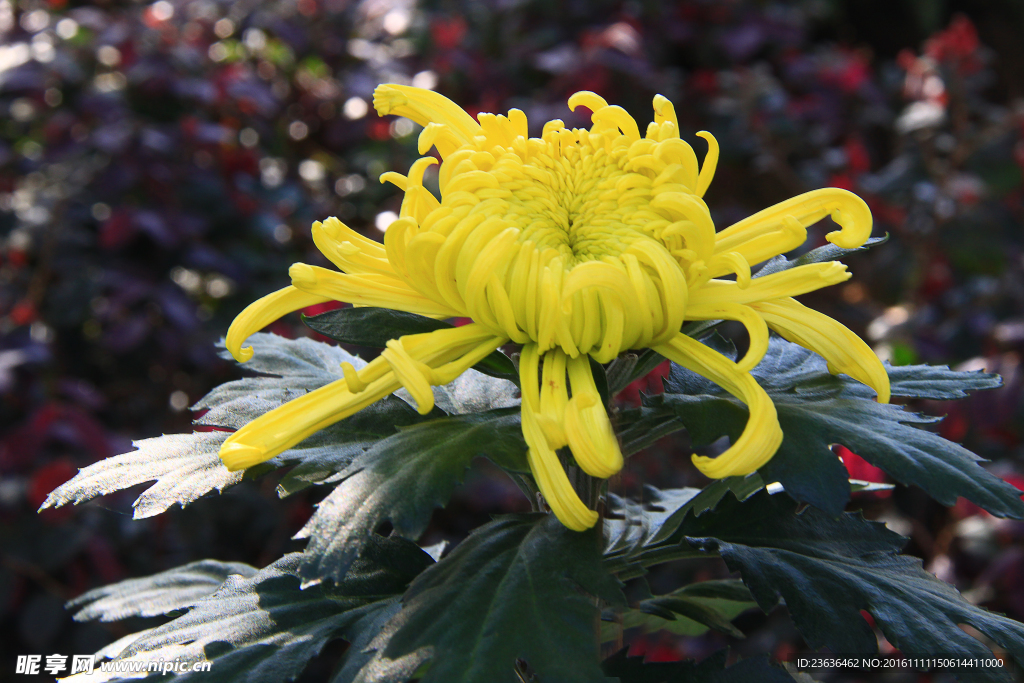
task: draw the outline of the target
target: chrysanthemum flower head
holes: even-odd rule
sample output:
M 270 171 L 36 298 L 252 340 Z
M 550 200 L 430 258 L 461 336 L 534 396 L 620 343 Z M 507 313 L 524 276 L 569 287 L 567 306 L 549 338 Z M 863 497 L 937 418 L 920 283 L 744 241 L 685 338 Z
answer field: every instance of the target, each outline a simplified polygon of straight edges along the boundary
M 840 262 L 812 264 L 753 279 L 750 266 L 803 244 L 807 226 L 829 215 L 842 227 L 826 238 L 845 249 L 860 246 L 871 236 L 871 215 L 863 200 L 842 189 L 823 189 L 800 195 L 717 232 L 703 198 L 715 171 L 719 147 L 709 132 L 698 133 L 709 145 L 703 164 L 681 136 L 672 103 L 661 96 L 654 97 L 654 120 L 642 135 L 633 117 L 590 91 L 577 93 L 568 102 L 591 110 L 591 129 L 567 129 L 561 121 L 546 122 L 540 138 L 530 138 L 526 114 L 513 108 L 507 115 L 479 114 L 475 120 L 451 101 L 430 90 L 384 84 L 375 91 L 374 106 L 381 115 L 398 114 L 423 125 L 419 151 L 438 150 L 440 200 L 423 186 L 424 171 L 438 160 L 427 156 L 414 163 L 407 176 L 391 172 L 381 176 L 405 192 L 399 217 L 387 228 L 383 245 L 358 234 L 334 218 L 313 224 L 314 243 L 342 272 L 301 264 L 291 266 L 292 285 L 252 304 L 239 315 L 227 334 L 227 347 L 240 362 L 252 355 L 242 344 L 249 335 L 288 312 L 330 300 L 402 310 L 436 318 L 469 317 L 469 325 L 390 340 L 381 355 L 361 369 L 343 365 L 344 378 L 294 400 L 246 425 L 226 440 L 220 455 L 231 470 L 265 461 L 317 431 L 405 386 L 424 415 L 434 407 L 431 386 L 447 383 L 509 341 L 523 346 L 519 362 L 522 397 L 522 426 L 532 472 L 548 504 L 565 525 L 578 531 L 594 525 L 598 516 L 577 497 L 555 451 L 568 447 L 582 471 L 605 479 L 621 469 L 622 455 L 591 370 L 590 359 L 606 364 L 624 351 L 650 348 L 717 383 L 749 406 L 750 418 L 741 436 L 718 457 L 692 456 L 705 475 L 715 478 L 751 473 L 770 459 L 783 439 L 773 403 L 749 373 L 767 350 L 769 329 L 824 356 L 834 372 L 844 372 L 876 389 L 880 401 L 888 401 L 888 375 L 869 347 L 841 324 L 794 301 L 795 296 L 849 279 Z M 750 349 L 736 362 L 679 332 L 686 320 L 738 320 L 749 331 Z

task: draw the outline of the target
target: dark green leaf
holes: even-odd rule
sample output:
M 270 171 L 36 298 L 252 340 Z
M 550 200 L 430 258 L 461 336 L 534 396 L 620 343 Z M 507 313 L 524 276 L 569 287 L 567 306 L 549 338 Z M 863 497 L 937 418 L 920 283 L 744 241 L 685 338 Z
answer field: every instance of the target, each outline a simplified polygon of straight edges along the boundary
M 161 615 L 194 605 L 198 600 L 215 592 L 230 575 L 250 577 L 258 571 L 247 564 L 212 560 L 202 560 L 146 577 L 126 580 L 89 591 L 68 602 L 66 608 L 82 607 L 74 616 L 75 621 L 99 620 L 106 622 L 137 616 L 147 617 Z
M 879 404 L 869 398 L 874 392 L 847 376 L 831 376 L 822 357 L 794 344 L 773 337 L 763 361 L 751 372 L 774 401 L 784 438 L 774 458 L 760 470 L 764 481 L 779 481 L 791 495 L 836 515 L 843 511 L 849 496 L 848 473 L 829 447 L 841 443 L 901 483 L 919 486 L 942 504 L 951 505 L 963 495 L 997 516 L 1021 518 L 1024 510 L 1019 491 L 978 466 L 979 457 L 933 433 L 909 425 L 925 425 L 938 420 L 910 412 L 898 406 Z M 707 379 L 674 365 L 663 396 L 648 399 L 649 407 L 671 410 L 685 425 L 695 445 L 707 444 L 725 433 L 736 439 L 747 421 L 747 407 Z M 993 377 L 918 366 L 917 370 L 897 373 L 892 392 L 897 395 L 955 396 L 958 381 L 964 389 L 994 386 Z M 926 389 L 930 381 L 936 388 Z
M 689 513 L 700 515 L 715 508 L 728 492 L 741 501 L 764 487 L 762 479 L 755 473 L 745 477 L 730 477 L 712 482 L 702 490 L 690 489 L 660 490 L 645 486 L 646 501 L 642 504 L 609 495 L 609 519 L 605 519 L 605 535 L 607 539 L 605 554 L 605 567 L 622 580 L 641 576 L 646 573 L 646 567 L 695 556 L 696 552 L 678 545 L 672 538 Z
M 661 438 L 684 428 L 682 423 L 672 411 L 659 410 L 644 405 L 637 409 L 631 409 L 620 412 L 617 417 L 615 427 L 620 440 L 623 455 L 627 457 L 651 445 Z
M 402 311 L 371 307 L 346 307 L 310 317 L 303 316 L 303 321 L 313 330 L 339 342 L 361 346 L 383 348 L 388 341 L 405 335 L 426 333 L 453 327 L 449 323 Z M 474 367 L 479 371 L 495 377 L 518 381 L 518 372 L 510 359 L 497 350 Z
M 632 554 L 642 546 L 649 544 L 652 538 L 661 531 L 667 519 L 672 516 L 679 510 L 683 510 L 680 521 L 693 498 L 701 493 L 700 489 L 692 488 L 670 489 L 657 489 L 646 485 L 643 500 L 639 502 L 623 498 L 609 492 L 607 499 L 607 511 L 604 519 L 606 542 L 605 555 Z M 678 522 L 671 530 L 678 527 Z
M 741 639 L 744 634 L 731 624 L 731 620 L 756 604 L 745 585 L 737 580 L 706 581 L 691 584 L 665 595 L 652 596 L 638 602 L 635 607 L 646 618 L 641 625 L 650 631 L 663 629 L 682 635 L 701 635 L 711 628 Z M 624 629 L 634 625 L 627 614 L 623 622 Z
M 401 608 L 400 597 L 378 602 L 367 608 L 362 616 L 341 634 L 350 644 L 343 661 L 342 665 L 332 678 L 332 683 L 352 683 L 360 678 L 382 683 L 386 682 L 403 683 L 414 673 L 416 667 L 406 668 L 407 676 L 382 677 L 380 671 L 373 671 L 370 665 L 374 658 L 374 651 L 370 649 L 370 645 L 379 635 L 385 625 Z
M 525 659 L 542 681 L 602 683 L 605 679 L 597 663 L 597 604 L 583 591 L 617 602 L 622 599 L 616 582 L 601 569 L 596 530 L 578 533 L 566 529 L 553 515 L 509 515 L 478 528 L 447 557 L 416 578 L 403 599 L 403 608 L 385 630 L 389 635 L 381 657 L 389 660 L 419 652 L 432 654 L 430 667 L 422 679 L 423 683 L 481 681 L 492 683 L 512 683 L 517 680 L 513 670 L 516 659 Z
M 485 456 L 506 469 L 528 472 L 525 443 L 522 436 L 518 409 L 513 408 L 443 418 L 402 429 L 357 457 L 338 477 L 341 481 L 333 492 L 320 503 L 319 509 L 299 535 L 310 539 L 302 569 L 304 578 L 339 580 L 374 530 L 385 520 L 391 521 L 397 534 L 414 539 L 422 534 L 434 509 L 445 504 L 475 456 Z
M 663 356 L 648 348 L 638 356 L 632 353 L 627 353 L 613 361 L 613 365 L 617 365 L 614 370 L 609 369 L 609 393 L 614 396 L 631 383 L 645 376 L 666 360 Z
M 302 316 L 303 322 L 313 330 L 339 342 L 373 348 L 383 348 L 388 341 L 407 335 L 427 333 L 452 327 L 448 323 L 408 312 L 386 308 L 370 307 L 344 307 L 312 316 Z
M 783 668 L 769 664 L 766 657 L 755 657 L 742 660 L 730 667 L 726 668 L 727 651 L 721 650 L 699 663 L 692 661 L 647 663 L 642 656 L 628 657 L 628 648 L 624 648 L 603 662 L 602 666 L 607 676 L 619 678 L 620 683 L 792 683 L 793 679 Z
M 649 486 L 644 486 L 644 499 L 641 503 L 610 494 L 608 498 L 608 514 L 605 519 L 605 532 L 608 542 L 605 553 L 610 556 L 659 544 L 672 536 L 689 513 L 700 515 L 714 508 L 725 495 L 730 492 L 741 501 L 765 486 L 762 480 L 756 473 L 745 477 L 730 477 L 714 481 L 703 489 L 688 488 L 674 489 L 659 489 Z
M 953 656 L 991 657 L 989 649 L 957 626 L 967 623 L 1010 652 L 1016 661 L 1024 663 L 1024 625 L 966 602 L 954 588 L 923 570 L 919 559 L 897 554 L 906 539 L 887 530 L 882 524 L 865 521 L 859 514 L 844 514 L 836 519 L 810 506 L 797 515 L 797 503 L 785 495 L 770 496 L 763 491 L 743 502 L 724 499 L 713 514 L 685 520 L 679 532 L 691 546 L 720 553 L 731 570 L 738 571 L 763 611 L 770 611 L 782 596 L 796 624 L 812 648 L 827 646 L 835 653 L 872 654 L 877 651 L 876 636 L 859 611 L 868 610 L 887 639 L 905 655 L 921 658 L 941 653 Z M 1003 670 L 983 668 L 957 671 L 964 680 L 992 681 L 1009 680 Z
M 351 569 L 344 582 L 330 587 L 312 586 L 301 590 L 297 570 L 301 555 L 291 554 L 251 576 L 231 575 L 216 593 L 201 599 L 185 614 L 161 626 L 139 634 L 117 655 L 116 660 L 149 662 L 161 659 L 212 663 L 210 671 L 179 673 L 175 680 L 232 682 L 241 680 L 290 681 L 300 674 L 309 659 L 316 655 L 327 641 L 340 637 L 359 638 L 357 625 L 382 607 L 381 603 L 396 600 L 411 580 L 433 561 L 413 544 L 402 539 L 377 537 L 372 547 Z M 117 672 L 108 672 L 96 680 L 110 680 L 118 677 Z

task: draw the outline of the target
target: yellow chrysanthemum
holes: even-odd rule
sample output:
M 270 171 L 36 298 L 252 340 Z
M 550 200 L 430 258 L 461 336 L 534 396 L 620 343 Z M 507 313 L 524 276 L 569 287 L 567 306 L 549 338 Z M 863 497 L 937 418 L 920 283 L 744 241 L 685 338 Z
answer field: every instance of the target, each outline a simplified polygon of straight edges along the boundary
M 387 229 L 383 245 L 363 237 L 334 218 L 312 225 L 314 243 L 342 272 L 301 264 L 291 266 L 292 285 L 253 303 L 236 318 L 227 335 L 227 348 L 241 362 L 253 354 L 241 345 L 248 336 L 288 312 L 330 300 L 402 310 L 436 318 L 470 317 L 471 325 L 393 339 L 379 357 L 358 371 L 344 363 L 342 379 L 309 393 L 249 423 L 226 440 L 220 456 L 233 471 L 265 461 L 316 432 L 405 386 L 424 415 L 434 407 L 431 385 L 447 384 L 507 341 L 521 344 L 522 427 L 534 476 L 550 507 L 565 525 L 578 531 L 594 525 L 598 516 L 577 497 L 555 452 L 568 445 L 582 471 L 605 479 L 621 469 L 622 454 L 591 374 L 589 358 L 605 364 L 626 350 L 649 348 L 718 384 L 749 406 L 749 420 L 741 436 L 719 457 L 692 456 L 696 467 L 712 478 L 751 473 L 772 458 L 782 439 L 774 405 L 749 372 L 763 357 L 771 330 L 824 356 L 833 372 L 844 372 L 875 389 L 881 402 L 889 399 L 888 375 L 869 347 L 845 327 L 790 298 L 849 279 L 845 266 L 837 262 L 807 265 L 751 280 L 750 266 L 797 247 L 806 240 L 806 227 L 829 214 L 843 228 L 826 236 L 844 249 L 862 245 L 871 233 L 871 215 L 863 200 L 842 189 L 821 189 L 787 200 L 717 233 L 703 197 L 715 171 L 719 145 L 708 132 L 698 133 L 710 146 L 702 167 L 690 145 L 680 139 L 673 105 L 661 95 L 654 98 L 654 119 L 643 136 L 628 113 L 591 92 L 576 93 L 567 103 L 592 111 L 592 128 L 567 130 L 560 120 L 546 123 L 541 138 L 529 138 L 526 114 L 513 108 L 507 116 L 482 113 L 475 120 L 450 100 L 428 90 L 384 84 L 375 91 L 374 106 L 381 115 L 397 114 L 421 124 L 420 153 L 435 146 L 443 161 L 439 169 L 440 201 L 421 184 L 425 169 L 437 161 L 430 156 L 416 161 L 407 176 L 391 172 L 381 176 L 406 192 L 399 217 Z M 685 320 L 738 320 L 750 333 L 750 350 L 735 362 L 679 332 Z

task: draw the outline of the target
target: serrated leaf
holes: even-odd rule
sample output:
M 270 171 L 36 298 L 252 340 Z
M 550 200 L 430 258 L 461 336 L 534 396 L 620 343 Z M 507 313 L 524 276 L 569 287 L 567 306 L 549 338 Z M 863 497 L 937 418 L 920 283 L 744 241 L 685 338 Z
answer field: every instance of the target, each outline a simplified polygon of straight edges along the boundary
M 615 426 L 620 441 L 623 455 L 627 457 L 653 444 L 663 437 L 683 429 L 684 425 L 673 412 L 657 409 L 646 405 L 639 408 L 624 410 L 618 414 Z
M 955 371 L 944 365 L 939 366 L 921 365 L 893 366 L 886 362 L 886 369 L 889 375 L 894 395 L 927 399 L 942 400 L 960 399 L 968 396 L 968 392 L 1002 387 L 1002 379 L 999 375 L 981 372 Z
M 229 431 L 209 431 L 167 435 L 135 442 L 136 451 L 105 459 L 87 467 L 48 496 L 41 509 L 82 502 L 150 481 L 157 482 L 138 497 L 133 505 L 136 520 L 160 514 L 177 503 L 183 507 L 214 490 L 221 491 L 249 477 L 287 466 L 294 466 L 279 482 L 278 492 L 286 496 L 313 484 L 321 483 L 346 468 L 354 458 L 380 440 L 394 434 L 396 428 L 424 421 L 408 400 L 390 395 L 357 413 L 318 432 L 273 459 L 242 472 L 229 472 L 217 454 Z M 307 339 L 292 340 L 270 334 L 257 333 L 248 338 L 256 353 L 243 368 L 262 374 L 218 385 L 193 407 L 206 412 L 195 423 L 207 427 L 235 429 L 290 400 L 342 377 L 340 362 L 349 362 L 360 368 L 365 362 L 337 347 Z M 490 378 L 470 370 L 448 385 L 434 387 L 435 402 L 449 412 L 470 412 L 517 404 L 516 389 L 511 382 Z M 442 415 L 440 409 L 430 417 Z
M 375 603 L 350 628 L 351 633 L 343 632 L 342 634 L 350 643 L 341 666 L 331 679 L 332 683 L 353 683 L 361 676 L 365 677 L 371 673 L 368 669 L 376 651 L 369 649 L 371 642 L 377 638 L 385 625 L 401 608 L 400 598 L 396 598 Z M 392 678 L 392 681 L 398 682 L 406 680 L 402 678 Z M 376 677 L 368 680 L 377 680 Z M 410 676 L 415 670 L 409 672 Z
M 671 539 L 688 514 L 700 515 L 714 509 L 728 492 L 741 501 L 764 487 L 762 479 L 755 473 L 746 477 L 731 477 L 714 481 L 703 489 L 686 488 L 662 490 L 645 486 L 645 501 L 640 503 L 613 495 L 608 496 L 608 514 L 604 522 L 606 544 L 604 553 L 606 567 L 622 579 L 645 574 L 645 567 L 682 558 L 689 554 L 684 550 L 680 550 Z
M 320 504 L 317 511 L 297 537 L 310 539 L 304 555 L 302 574 L 308 580 L 326 579 L 339 580 L 375 529 L 384 521 L 392 521 L 395 533 L 410 539 L 418 538 L 424 530 L 434 509 L 445 505 L 475 456 L 485 456 L 504 468 L 524 472 L 529 472 L 518 409 L 506 409 L 442 418 L 400 430 L 397 434 L 378 442 L 338 475 L 339 485 Z
M 348 307 L 330 311 L 311 317 L 303 316 L 303 322 L 317 332 L 340 342 L 361 346 L 383 348 L 388 341 L 405 335 L 426 333 L 454 327 L 449 323 L 402 311 L 384 308 L 366 307 L 355 308 Z M 495 351 L 474 367 L 479 371 L 495 377 L 518 381 L 518 372 L 510 359 L 499 351 Z
M 288 339 L 274 334 L 256 333 L 247 340 L 254 350 L 253 358 L 239 367 L 244 371 L 258 374 L 218 385 L 193 406 L 193 410 L 207 410 L 195 423 L 202 425 L 238 429 L 257 417 L 289 401 L 343 377 L 340 364 L 347 361 L 358 369 L 365 366 L 366 362 L 341 348 L 306 338 Z M 220 356 L 230 360 L 230 355 L 222 349 Z
M 779 481 L 791 495 L 833 514 L 840 514 L 850 496 L 847 470 L 829 448 L 834 444 L 844 445 L 903 484 L 917 485 L 944 505 L 952 505 L 962 495 L 998 516 L 1019 518 L 1024 516 L 1024 504 L 1017 489 L 979 467 L 980 457 L 934 433 L 916 428 L 938 420 L 910 412 L 899 406 L 879 404 L 869 398 L 871 390 L 845 375 L 832 376 L 821 356 L 774 336 L 762 363 L 751 372 L 772 398 L 784 436 L 777 454 L 759 471 L 766 482 Z M 674 365 L 663 396 L 648 398 L 649 406 L 670 409 L 685 425 L 696 446 L 710 442 L 725 434 L 736 439 L 747 421 L 747 407 L 707 379 Z M 964 389 L 994 386 L 992 376 L 968 375 L 938 368 L 919 371 L 936 384 L 928 395 L 954 396 L 953 385 L 961 381 Z M 917 396 L 923 390 L 915 372 L 900 372 L 892 386 L 894 395 Z
M 692 488 L 670 489 L 661 489 L 645 486 L 643 501 L 634 501 L 609 493 L 607 497 L 607 511 L 603 521 L 606 541 L 605 555 L 629 554 L 643 546 L 649 544 L 653 536 L 661 530 L 667 519 L 690 502 L 695 497 L 701 493 L 700 489 Z
M 732 620 L 744 611 L 757 606 L 745 585 L 738 580 L 726 579 L 693 583 L 665 595 L 651 596 L 638 602 L 631 608 L 620 615 L 622 629 L 643 628 L 645 632 L 669 631 L 678 635 L 695 636 L 702 635 L 712 628 L 741 639 L 743 634 L 731 624 Z M 619 624 L 606 624 L 602 625 L 602 641 L 607 642 L 618 637 Z
M 74 616 L 75 621 L 101 620 L 105 622 L 123 619 L 134 616 L 148 617 L 162 615 L 194 605 L 198 600 L 215 592 L 230 575 L 250 577 L 256 573 L 256 569 L 244 563 L 201 560 L 146 577 L 126 580 L 89 591 L 68 602 L 66 608 L 82 607 Z
M 808 644 L 815 649 L 827 645 L 834 653 L 873 654 L 878 651 L 875 634 L 860 614 L 861 609 L 870 613 L 889 642 L 909 657 L 924 657 L 942 653 L 952 656 L 991 657 L 989 649 L 957 626 L 967 623 L 1010 652 L 1016 661 L 1024 663 L 1024 625 L 966 602 L 953 587 L 923 570 L 919 559 L 897 554 L 906 540 L 878 523 L 865 521 L 859 514 L 845 513 L 836 519 L 810 506 L 797 515 L 797 503 L 785 495 L 772 496 L 762 492 L 742 503 L 725 498 L 713 514 L 686 520 L 679 532 L 689 545 L 721 554 L 732 571 L 739 571 L 761 609 L 767 612 L 782 598 Z M 965 680 L 990 681 L 1009 680 L 1004 670 L 983 669 L 957 669 L 957 674 Z
M 596 531 L 574 532 L 567 529 L 552 515 L 507 515 L 473 531 L 450 555 L 417 577 L 403 599 L 403 608 L 383 631 L 381 661 L 423 652 L 432 655 L 430 666 L 422 678 L 423 683 L 462 681 L 516 682 L 513 668 L 517 659 L 525 659 L 542 681 L 601 683 L 605 680 L 596 660 L 597 645 L 595 627 L 599 613 L 594 599 L 582 591 L 618 602 L 622 599 L 616 582 L 600 568 Z
M 882 237 L 870 238 L 862 246 L 848 249 L 829 243 L 811 250 L 795 259 L 790 259 L 781 255 L 772 258 L 752 276 L 756 278 L 784 271 L 792 268 L 815 263 L 838 260 L 847 255 L 868 249 L 888 241 L 888 235 Z
M 448 415 L 458 415 L 483 412 L 489 410 L 512 407 L 520 405 L 519 390 L 515 384 L 507 380 L 494 377 L 469 369 L 449 384 L 433 387 L 435 405 Z M 402 389 L 395 395 L 402 395 L 406 390 Z
M 187 613 L 159 627 L 141 633 L 116 657 L 114 661 L 211 661 L 210 671 L 178 673 L 177 681 L 293 680 L 329 640 L 345 636 L 355 639 L 356 626 L 369 614 L 381 608 L 381 601 L 394 601 L 412 579 L 433 561 L 413 544 L 402 539 L 376 537 L 372 550 L 354 564 L 344 582 L 329 588 L 314 586 L 301 591 L 297 570 L 301 555 L 291 554 L 249 577 L 231 575 L 216 593 L 199 600 Z M 90 674 L 87 681 L 105 681 L 119 678 L 115 671 Z
M 245 473 L 228 471 L 218 456 L 219 448 L 228 435 L 225 431 L 188 434 L 174 434 L 133 442 L 138 450 L 102 460 L 81 470 L 74 478 L 58 487 L 49 494 L 40 509 L 58 507 L 70 503 L 79 504 L 101 495 L 105 495 L 151 481 L 157 482 L 140 495 L 133 503 L 135 519 L 147 518 L 161 513 L 176 504 L 185 506 L 214 489 L 220 491 L 241 481 Z
M 721 650 L 699 663 L 693 661 L 669 662 L 645 662 L 643 656 L 628 657 L 628 648 L 624 648 L 601 663 L 608 677 L 617 677 L 621 683 L 792 683 L 793 678 L 781 667 L 771 665 L 765 657 L 754 657 L 742 660 L 726 668 L 727 651 Z

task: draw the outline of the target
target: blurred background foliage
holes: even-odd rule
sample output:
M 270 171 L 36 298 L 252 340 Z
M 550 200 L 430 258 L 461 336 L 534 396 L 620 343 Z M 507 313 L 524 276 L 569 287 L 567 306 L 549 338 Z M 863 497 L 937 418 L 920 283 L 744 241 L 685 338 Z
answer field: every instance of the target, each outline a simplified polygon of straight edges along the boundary
M 309 223 L 333 214 L 376 239 L 398 209 L 399 193 L 376 180 L 386 170 L 405 171 L 416 157 L 418 125 L 373 114 L 372 90 L 380 82 L 408 83 L 441 91 L 472 113 L 521 107 L 535 127 L 559 117 L 571 127 L 589 123 L 564 105 L 576 90 L 593 90 L 647 122 L 655 92 L 674 100 L 682 129 L 702 156 L 705 147 L 691 133 L 710 129 L 722 144 L 722 160 L 707 199 L 720 228 L 791 195 L 824 186 L 845 187 L 866 198 L 888 243 L 848 259 L 855 279 L 808 298 L 810 304 L 849 325 L 895 364 L 927 361 L 1002 373 L 1005 387 L 956 404 L 925 404 L 917 407 L 947 417 L 938 429 L 990 459 L 997 474 L 1023 487 L 1020 351 L 1024 345 L 1024 42 L 1024 6 L 1014 0 L 599 1 L 161 0 L 154 3 L 0 0 L 0 554 L 0 646 L 5 676 L 16 653 L 89 653 L 139 625 L 74 624 L 61 604 L 89 588 L 207 557 L 265 565 L 287 550 L 318 498 L 315 490 L 277 501 L 273 481 L 260 480 L 151 520 L 131 521 L 131 495 L 115 495 L 83 508 L 34 512 L 48 492 L 90 462 L 131 449 L 131 439 L 190 429 L 188 405 L 239 371 L 217 357 L 214 344 L 244 305 L 284 284 L 293 261 L 327 264 L 312 245 Z M 854 504 L 912 539 L 907 549 L 974 601 L 1024 620 L 1024 528 L 963 503 L 948 511 L 914 490 L 859 495 Z M 771 616 L 747 613 L 737 623 L 751 635 L 742 644 L 724 635 L 629 634 L 636 652 L 657 660 L 704 656 L 729 641 L 745 652 L 785 653 L 804 647 L 781 609 Z M 438 513 L 425 541 L 457 540 L 492 513 L 525 507 L 515 486 L 481 467 L 449 508 Z M 611 490 L 632 492 L 644 482 L 665 486 L 699 484 L 684 441 L 669 438 L 630 462 Z M 725 566 L 681 563 L 662 569 L 675 579 L 722 577 Z M 844 448 L 838 452 L 855 478 L 879 480 L 882 475 Z M 336 643 L 309 668 L 307 680 L 322 680 L 343 646 Z M 622 394 L 624 405 L 661 388 L 657 371 Z M 295 316 L 271 327 L 281 335 L 308 334 Z M 807 248 L 824 242 L 819 228 Z

